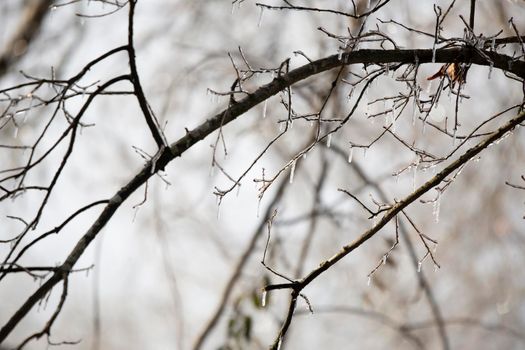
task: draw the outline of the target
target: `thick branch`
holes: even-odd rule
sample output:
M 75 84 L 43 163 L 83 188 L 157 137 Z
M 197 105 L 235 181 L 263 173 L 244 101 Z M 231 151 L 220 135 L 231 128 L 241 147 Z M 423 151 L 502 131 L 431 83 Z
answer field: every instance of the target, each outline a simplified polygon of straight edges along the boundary
M 162 169 L 171 161 L 216 130 L 232 121 L 261 102 L 299 81 L 342 65 L 362 63 L 381 63 L 400 62 L 409 64 L 414 62 L 427 63 L 432 61 L 432 50 L 362 50 L 345 53 L 340 58 L 336 55 L 314 61 L 280 76 L 222 112 L 212 117 L 166 148 L 161 148 L 160 153 L 145 165 L 143 169 L 126 185 L 119 190 L 111 199 L 100 215 L 80 240 L 61 266 L 61 271 L 70 271 L 88 246 L 127 198 L 150 178 L 157 170 Z M 395 205 L 374 228 L 366 232 L 354 242 L 345 247 L 337 254 L 307 276 L 301 283 L 305 286 L 334 264 L 371 237 L 402 209 L 445 178 L 449 174 L 506 132 L 525 120 L 524 112 L 486 140 L 469 151 L 402 202 Z M 4 341 L 17 324 L 22 320 L 36 303 L 68 274 L 55 273 L 30 296 L 0 331 L 0 343 Z M 436 51 L 436 62 L 442 63 L 453 62 L 462 62 L 472 53 L 471 60 L 474 64 L 489 65 L 485 58 L 467 48 L 453 48 Z M 491 52 L 485 52 L 493 61 L 494 67 L 511 72 L 525 79 L 525 62 L 515 61 L 510 57 Z

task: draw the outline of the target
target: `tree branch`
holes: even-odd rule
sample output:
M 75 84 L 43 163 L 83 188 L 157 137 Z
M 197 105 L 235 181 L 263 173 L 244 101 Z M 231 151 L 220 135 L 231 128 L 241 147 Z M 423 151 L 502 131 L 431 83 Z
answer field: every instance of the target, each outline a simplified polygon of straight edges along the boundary
M 151 160 L 147 162 L 141 171 L 112 197 L 97 219 L 78 242 L 61 266 L 61 271 L 70 271 L 89 245 L 126 199 L 152 176 L 197 143 L 219 128 L 224 126 L 255 106 L 284 89 L 300 81 L 342 65 L 362 63 L 384 63 L 399 62 L 409 64 L 417 62 L 420 64 L 432 62 L 432 49 L 424 50 L 361 50 L 345 53 L 341 56 L 335 55 L 314 61 L 280 76 L 206 121 L 166 148 L 161 147 L 158 154 Z M 313 271 L 300 282 L 303 288 L 334 264 L 370 238 L 385 225 L 394 216 L 424 193 L 444 179 L 448 175 L 506 132 L 525 120 L 525 113 L 522 113 L 480 144 L 470 150 L 403 201 L 393 206 L 374 228 L 366 232 L 354 242 L 342 248 L 340 252 Z M 35 291 L 0 330 L 0 343 L 4 341 L 18 323 L 24 318 L 34 305 L 68 274 L 66 273 L 55 273 Z M 482 56 L 467 47 L 436 50 L 436 63 L 464 62 L 471 53 L 471 62 L 481 65 L 491 64 Z M 494 67 L 510 72 L 522 78 L 525 78 L 525 62 L 515 61 L 510 57 L 492 52 L 484 52 L 493 62 Z

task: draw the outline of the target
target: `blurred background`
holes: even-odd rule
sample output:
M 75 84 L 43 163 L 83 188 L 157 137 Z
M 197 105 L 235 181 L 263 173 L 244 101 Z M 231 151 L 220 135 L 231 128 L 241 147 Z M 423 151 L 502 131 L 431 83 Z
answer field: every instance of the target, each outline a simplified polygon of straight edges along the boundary
M 400 79 L 405 66 L 382 75 L 371 84 L 349 122 L 295 162 L 289 162 L 315 138 L 316 127 L 309 117 L 297 117 L 287 132 L 264 153 L 266 146 L 281 132 L 288 116 L 286 91 L 267 100 L 190 149 L 128 199 L 74 267 L 89 269 L 71 275 L 66 303 L 51 331 L 50 342 L 75 342 L 61 347 L 83 349 L 193 349 L 200 338 L 204 349 L 265 349 L 273 342 L 287 310 L 288 291 L 269 292 L 263 308 L 261 290 L 266 284 L 284 281 L 260 264 L 266 247 L 266 264 L 290 278 L 301 278 L 375 223 L 361 205 L 339 189 L 349 191 L 370 209 L 405 197 L 447 165 L 448 161 L 420 164 L 413 148 L 444 158 L 475 128 L 498 113 L 523 102 L 523 84 L 494 68 L 472 66 L 462 90 L 457 135 L 451 135 L 457 96 L 444 91 L 427 124 L 424 113 L 409 103 L 400 113 L 392 133 L 385 133 L 390 97 L 411 93 Z M 444 341 L 436 320 L 437 309 L 452 349 L 521 349 L 525 347 L 525 221 L 525 192 L 505 184 L 524 185 L 520 177 L 525 174 L 525 139 L 520 129 L 466 164 L 453 180 L 424 195 L 405 211 L 420 232 L 438 243 L 427 241 L 439 268 L 428 255 L 420 235 L 404 215 L 399 217 L 401 235 L 395 248 L 396 228 L 394 221 L 303 290 L 314 313 L 301 298 L 283 349 L 360 349 L 411 348 L 442 349 Z M 458 16 L 469 17 L 469 1 L 391 1 L 364 21 L 326 12 L 261 9 L 254 1 L 204 0 L 140 0 L 136 7 L 135 40 L 138 70 L 147 98 L 170 143 L 228 106 L 229 98 L 212 92 L 228 92 L 237 75 L 231 61 L 240 68 L 262 69 L 242 86 L 249 92 L 274 79 L 265 69 L 275 69 L 289 57 L 291 69 L 344 50 L 340 41 L 326 33 L 344 37 L 376 31 L 390 36 L 399 48 L 433 48 L 434 38 L 406 29 L 394 22 L 434 35 L 437 6 L 448 13 L 441 26 L 445 38 L 462 38 L 465 25 Z M 5 0 L 0 2 L 0 90 L 37 78 L 69 79 L 96 57 L 127 42 L 128 6 L 122 1 L 67 1 Z M 109 198 L 130 180 L 156 150 L 135 97 L 120 93 L 97 96 L 82 120 L 74 150 L 47 203 L 37 228 L 29 232 L 27 242 L 58 225 L 83 205 Z M 43 133 L 39 153 L 50 148 L 69 123 L 63 112 L 45 129 L 56 106 L 42 102 L 56 92 L 48 85 L 34 95 L 25 87 L 0 94 L 0 145 L 31 145 Z M 296 117 L 319 113 L 328 120 L 321 128 L 325 134 L 352 110 L 363 84 L 351 85 L 375 67 L 361 65 L 347 67 L 326 106 L 322 107 L 338 69 L 317 75 L 291 87 Z M 23 266 L 60 265 L 100 212 L 99 206 L 76 217 L 59 234 L 51 235 L 32 246 L 19 262 Z M 525 1 L 477 1 L 475 33 L 506 38 L 525 28 Z M 86 90 L 68 99 L 64 107 L 74 116 L 96 86 L 129 70 L 125 51 L 94 66 L 78 84 Z M 23 228 L 21 222 L 8 216 L 34 217 L 43 194 L 29 191 L 0 202 L 0 240 L 8 240 Z M 13 272 L 0 282 L 0 321 L 3 325 L 42 282 L 26 274 Z M 11 348 L 45 325 L 61 296 L 57 287 L 14 331 L 3 346 Z M 28 185 L 49 184 L 62 160 L 68 142 L 64 142 L 27 175 Z M 426 79 L 440 69 L 440 64 L 421 64 L 415 77 L 423 101 L 439 89 L 439 81 Z M 1 169 L 19 166 L 27 161 L 27 148 L 0 148 Z M 351 2 L 318 0 L 293 4 L 351 12 Z M 27 18 L 34 20 L 34 34 L 24 42 L 11 42 Z M 514 108 L 484 125 L 478 133 L 496 129 L 517 112 Z M 261 198 L 257 179 L 270 178 L 287 166 Z M 394 48 L 391 42 L 369 41 L 358 48 Z M 249 168 L 238 185 L 218 202 L 214 191 L 228 189 Z M 474 136 L 454 154 L 453 159 L 482 139 Z M 374 1 L 355 1 L 359 13 L 378 4 Z M 520 45 L 508 45 L 497 52 L 520 55 Z M 46 338 L 27 344 L 26 349 L 48 348 Z M 268 247 L 266 222 L 276 208 Z M 3 260 L 13 246 L 2 242 L 0 250 Z M 120 82 L 113 90 L 130 91 L 132 85 Z M 268 0 L 263 4 L 284 6 L 286 2 Z M 29 16 L 40 5 L 41 15 Z

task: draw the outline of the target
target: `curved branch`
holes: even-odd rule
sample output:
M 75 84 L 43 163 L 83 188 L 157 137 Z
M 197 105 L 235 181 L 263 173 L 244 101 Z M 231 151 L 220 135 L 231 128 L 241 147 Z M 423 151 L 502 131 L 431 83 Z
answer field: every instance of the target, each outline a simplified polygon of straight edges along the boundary
M 148 161 L 141 171 L 114 195 L 98 217 L 77 244 L 60 267 L 62 271 L 70 271 L 89 245 L 126 199 L 159 170 L 164 169 L 167 164 L 213 132 L 229 123 L 255 106 L 284 89 L 304 79 L 343 65 L 362 63 L 384 63 L 399 62 L 408 64 L 418 62 L 419 64 L 432 62 L 432 49 L 423 50 L 360 50 L 332 56 L 317 60 L 277 77 L 271 82 L 259 88 L 258 90 L 209 119 L 166 148 L 162 148 L 152 160 Z M 315 279 L 327 269 L 370 238 L 392 218 L 405 207 L 442 180 L 453 171 L 505 133 L 525 120 L 525 113 L 522 113 L 491 136 L 470 150 L 403 201 L 393 206 L 376 226 L 365 233 L 354 242 L 344 247 L 340 252 L 313 271 L 301 281 L 301 285 L 305 286 Z M 441 63 L 456 62 L 469 62 L 487 66 L 492 63 L 494 67 L 510 72 L 525 79 L 525 62 L 515 61 L 510 57 L 492 52 L 483 52 L 494 62 L 489 62 L 477 52 L 466 47 L 436 50 L 435 62 Z M 41 299 L 58 283 L 64 278 L 68 273 L 55 273 L 35 291 L 0 330 L 0 344 L 33 307 Z

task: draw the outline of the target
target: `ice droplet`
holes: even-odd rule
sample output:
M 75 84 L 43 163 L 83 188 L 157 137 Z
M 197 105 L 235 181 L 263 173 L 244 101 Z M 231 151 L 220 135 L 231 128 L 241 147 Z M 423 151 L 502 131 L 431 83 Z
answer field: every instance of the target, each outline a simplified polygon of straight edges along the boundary
M 291 168 L 290 174 L 290 178 L 289 183 L 292 184 L 294 179 L 296 163 L 295 159 L 292 163 Z
M 367 282 L 367 286 L 370 286 L 371 284 L 371 276 L 368 276 Z
M 440 206 L 441 196 L 441 192 L 438 192 L 438 195 L 436 199 L 433 204 L 433 213 L 435 220 L 436 224 L 437 223 L 439 222 Z
M 341 47 L 338 51 L 338 60 L 341 61 L 343 56 L 344 50 L 342 50 Z
M 384 256 L 383 254 L 382 263 L 384 265 L 386 265 L 387 257 L 386 253 Z
M 281 349 L 282 341 L 282 337 L 279 337 L 279 339 L 277 345 L 276 350 L 280 350 Z
M 417 161 L 413 168 L 414 169 L 413 172 L 413 191 L 417 190 L 416 189 L 417 183 L 417 173 L 418 163 Z
M 350 148 L 348 158 L 348 163 L 351 163 L 353 158 L 353 153 L 354 149 L 351 145 Z
M 218 197 L 217 202 L 217 220 L 220 220 L 220 213 L 222 198 L 221 196 L 216 196 Z
M 262 117 L 263 119 L 266 118 L 267 112 L 267 101 L 269 100 L 265 100 L 263 106 L 263 112 Z
M 257 26 L 260 27 L 261 27 L 264 10 L 264 7 L 260 7 L 260 10 L 258 22 Z
M 264 308 L 266 305 L 267 292 L 265 289 L 262 294 L 261 302 L 261 306 Z
M 492 73 L 493 69 L 493 62 L 490 62 L 488 76 L 489 81 L 491 78 Z
M 491 51 L 494 51 L 495 49 L 495 37 L 493 37 L 491 43 Z
M 416 97 L 415 95 L 413 101 L 412 119 L 412 125 L 415 125 L 416 121 L 417 113 L 418 109 Z
M 328 149 L 329 148 L 331 147 L 332 134 L 330 133 L 329 135 L 328 133 L 326 145 Z
M 422 263 L 420 260 L 418 263 L 417 272 L 420 273 L 422 268 Z
M 241 188 L 241 184 L 239 183 L 237 186 L 236 197 L 239 197 L 240 192 Z
M 260 212 L 262 197 L 259 197 L 258 203 L 257 206 L 256 217 L 259 218 L 260 216 Z
M 18 136 L 19 129 L 18 126 L 15 126 L 13 134 L 13 137 L 16 139 Z

